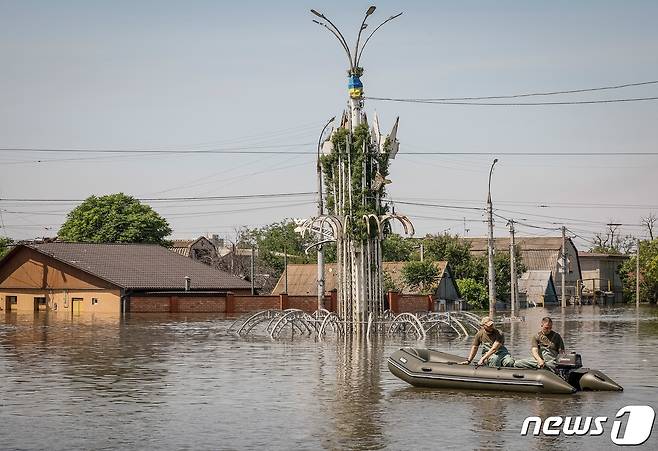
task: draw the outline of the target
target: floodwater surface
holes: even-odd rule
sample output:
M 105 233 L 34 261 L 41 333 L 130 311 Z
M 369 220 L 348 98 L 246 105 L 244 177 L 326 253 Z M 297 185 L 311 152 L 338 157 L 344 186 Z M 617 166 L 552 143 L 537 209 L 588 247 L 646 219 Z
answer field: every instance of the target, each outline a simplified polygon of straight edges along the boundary
M 386 358 L 400 346 L 428 347 L 466 356 L 471 342 L 446 335 L 420 342 L 399 337 L 380 337 L 367 341 L 330 338 L 320 342 L 304 337 L 274 341 L 262 334 L 245 338 L 227 333 L 232 321 L 216 315 L 146 315 L 125 317 L 63 317 L 50 313 L 0 315 L 0 449 L 473 449 L 611 449 L 610 431 L 616 412 L 626 405 L 649 405 L 658 411 L 658 308 L 611 308 L 587 306 L 547 311 L 541 308 L 525 310 L 526 322 L 501 325 L 508 349 L 517 357 L 529 357 L 529 336 L 538 329 L 539 319 L 549 313 L 554 319 L 554 329 L 563 335 L 568 350 L 581 352 L 584 366 L 600 369 L 623 386 L 624 392 L 587 392 L 570 395 L 543 395 L 494 392 L 452 391 L 414 388 L 393 376 L 387 369 Z M 605 431 L 601 436 L 520 436 L 521 426 L 526 416 L 606 416 Z M 641 448 L 658 449 L 658 430 L 654 433 Z

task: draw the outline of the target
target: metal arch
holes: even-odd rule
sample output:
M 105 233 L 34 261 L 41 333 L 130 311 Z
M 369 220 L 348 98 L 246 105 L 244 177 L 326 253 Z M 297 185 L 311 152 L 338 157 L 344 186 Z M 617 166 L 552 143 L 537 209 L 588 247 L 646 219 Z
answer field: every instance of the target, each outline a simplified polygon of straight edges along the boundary
M 396 326 L 403 324 L 411 324 L 414 328 L 418 334 L 419 340 L 423 340 L 426 338 L 426 334 L 424 328 L 422 324 L 416 316 L 409 313 L 400 313 L 393 321 L 393 322 L 389 328 L 388 333 L 391 334 Z
M 341 222 L 338 217 L 331 215 L 324 215 L 310 218 L 303 221 L 296 229 L 296 231 L 304 236 L 311 232 L 320 233 L 329 237 L 334 240 L 340 237 Z M 324 233 L 324 224 L 328 224 L 333 234 Z M 318 230 L 314 230 L 314 226 L 317 226 Z
M 463 325 L 458 319 L 451 316 L 450 317 L 451 322 L 455 322 L 462 330 L 464 332 L 464 336 L 468 338 L 469 334 L 467 330 Z
M 381 223 L 389 222 L 393 219 L 399 221 L 402 225 L 407 236 L 414 236 L 415 230 L 413 224 L 408 218 L 407 216 L 394 214 L 386 214 L 381 217 Z
M 480 319 L 478 316 L 471 313 L 465 312 L 460 312 L 452 313 L 452 316 L 465 321 L 463 322 L 477 331 L 480 327 Z
M 271 309 L 269 310 L 261 311 L 251 315 L 243 322 L 236 332 L 237 335 L 247 334 L 254 327 L 261 322 L 266 321 L 266 320 L 277 316 L 281 311 Z M 229 331 L 237 322 L 242 319 L 238 319 L 229 327 Z
M 438 325 L 441 324 L 445 324 L 452 328 L 457 334 L 460 339 L 462 335 L 461 333 L 449 320 L 443 319 L 437 319 L 433 321 L 432 321 L 430 326 L 426 331 L 426 333 L 429 333 L 433 328 L 437 328 L 438 330 Z
M 373 220 L 377 226 L 377 231 L 379 239 L 383 239 L 383 232 L 380 219 L 377 215 L 370 213 L 372 214 L 367 214 L 362 217 L 365 223 L 367 228 L 368 236 L 370 236 L 370 221 Z
M 341 223 L 339 218 L 335 216 L 331 215 L 326 215 L 322 217 L 320 225 L 321 230 L 324 226 L 325 222 L 329 222 L 330 227 L 334 234 L 334 239 L 338 239 L 341 235 L 341 226 L 340 228 Z
M 340 329 L 341 334 L 342 332 L 340 319 L 335 313 L 331 312 L 327 315 L 326 315 L 323 320 L 318 332 L 318 336 L 320 339 L 324 336 L 327 325 L 331 324 L 334 330 Z
M 323 308 L 321 308 L 317 310 L 311 315 L 315 320 L 319 320 L 333 313 Z
M 458 319 L 454 317 L 451 312 L 433 312 L 422 316 L 421 318 L 421 322 L 431 322 L 439 320 L 447 321 L 446 325 L 447 324 L 454 328 L 452 325 L 453 322 L 457 324 L 462 331 L 464 336 L 468 337 L 469 335 L 468 331 Z M 459 335 L 463 335 L 457 330 L 456 330 Z
M 301 310 L 297 309 L 289 309 L 284 311 L 284 313 L 278 320 L 274 325 L 270 333 L 270 337 L 273 339 L 280 334 L 283 329 L 287 324 L 291 324 L 291 326 L 296 328 L 302 333 L 304 332 L 297 322 L 297 320 L 305 327 L 308 334 L 312 333 L 311 327 L 309 326 L 304 317 L 304 315 L 309 315 Z

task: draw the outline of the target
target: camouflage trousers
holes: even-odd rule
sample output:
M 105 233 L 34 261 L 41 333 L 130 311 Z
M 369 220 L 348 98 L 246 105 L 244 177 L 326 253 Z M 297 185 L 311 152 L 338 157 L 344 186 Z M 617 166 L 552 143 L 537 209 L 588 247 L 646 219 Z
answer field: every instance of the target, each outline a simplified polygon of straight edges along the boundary
M 550 370 L 554 372 L 556 371 L 557 355 L 555 355 L 545 348 L 540 351 L 541 356 L 545 363 L 545 367 Z M 536 369 L 540 367 L 534 357 L 531 357 L 526 359 L 518 359 L 515 361 L 513 366 L 516 368 L 529 368 Z
M 515 361 L 505 346 L 501 346 L 497 352 L 490 356 L 486 364 L 487 366 L 492 367 L 514 367 Z M 482 355 L 486 354 L 491 348 L 491 347 L 487 345 L 483 345 Z

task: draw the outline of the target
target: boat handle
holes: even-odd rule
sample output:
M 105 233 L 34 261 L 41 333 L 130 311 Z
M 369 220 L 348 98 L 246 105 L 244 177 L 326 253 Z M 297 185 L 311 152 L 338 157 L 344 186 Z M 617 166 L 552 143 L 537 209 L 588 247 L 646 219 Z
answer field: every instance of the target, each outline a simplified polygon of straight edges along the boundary
M 421 371 L 430 372 L 433 370 L 430 368 L 424 367 L 420 368 L 423 370 Z
M 515 373 L 513 375 L 514 378 L 524 378 L 524 375 Z

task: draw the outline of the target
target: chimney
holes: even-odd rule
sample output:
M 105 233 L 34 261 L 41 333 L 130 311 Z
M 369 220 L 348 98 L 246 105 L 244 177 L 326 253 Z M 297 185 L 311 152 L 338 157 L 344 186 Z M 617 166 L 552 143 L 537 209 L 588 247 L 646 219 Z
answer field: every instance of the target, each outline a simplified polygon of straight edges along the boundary
M 185 276 L 185 291 L 190 291 L 191 285 L 191 278 L 189 276 Z

